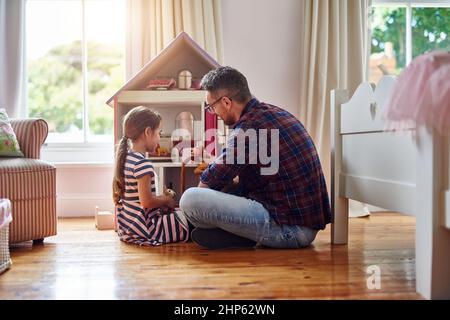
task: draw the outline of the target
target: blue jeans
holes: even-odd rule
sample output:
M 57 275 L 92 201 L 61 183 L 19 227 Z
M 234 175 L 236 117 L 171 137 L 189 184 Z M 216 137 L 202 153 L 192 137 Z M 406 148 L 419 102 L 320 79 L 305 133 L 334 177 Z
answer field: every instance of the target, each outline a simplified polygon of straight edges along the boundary
M 279 225 L 273 220 L 268 211 L 264 208 L 262 204 L 256 201 L 206 188 L 190 188 L 184 192 L 180 200 L 180 207 L 188 219 L 195 227 L 204 228 L 220 228 L 233 234 L 253 240 L 259 245 L 276 248 L 300 248 L 308 246 L 315 238 L 318 231 L 310 228 L 301 226 Z

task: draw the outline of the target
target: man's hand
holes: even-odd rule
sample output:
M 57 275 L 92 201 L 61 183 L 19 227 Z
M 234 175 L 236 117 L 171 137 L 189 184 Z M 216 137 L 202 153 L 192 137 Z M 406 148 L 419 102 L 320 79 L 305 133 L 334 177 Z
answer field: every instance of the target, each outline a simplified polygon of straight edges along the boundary
M 198 185 L 199 188 L 209 188 L 209 186 L 208 185 L 203 183 L 200 181 Z
M 201 175 L 203 172 L 204 171 L 208 168 L 208 164 L 207 164 L 204 162 L 200 163 L 194 170 L 194 174 L 199 175 Z
M 204 162 L 202 162 L 195 168 L 194 172 L 195 174 L 200 176 L 207 168 L 208 166 L 209 165 Z M 198 185 L 199 188 L 208 188 L 210 187 L 206 184 L 205 184 L 200 181 Z
M 239 176 L 235 176 L 237 177 L 233 178 L 232 182 L 225 186 L 221 191 L 225 193 L 238 195 L 239 193 Z

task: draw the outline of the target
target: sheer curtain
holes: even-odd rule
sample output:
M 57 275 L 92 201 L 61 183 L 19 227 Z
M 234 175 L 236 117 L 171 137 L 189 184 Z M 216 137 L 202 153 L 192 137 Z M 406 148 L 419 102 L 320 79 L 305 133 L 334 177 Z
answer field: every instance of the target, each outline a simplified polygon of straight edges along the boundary
M 5 108 L 8 114 L 11 118 L 20 117 L 26 117 L 26 112 L 25 103 L 26 103 L 24 71 L 25 67 L 25 9 L 25 0 L 0 0 L 0 94 L 0 108 Z
M 127 0 L 127 28 L 126 51 L 126 75 L 128 80 L 140 70 L 143 65 L 153 58 L 182 31 L 186 32 L 215 59 L 220 63 L 223 61 L 221 7 L 220 0 Z
M 351 95 L 360 82 L 366 80 L 366 74 L 368 54 L 368 38 L 369 34 L 368 23 L 370 0 L 304 0 L 303 56 L 304 60 L 302 75 L 300 118 L 313 138 L 318 149 L 328 186 L 330 186 L 330 90 L 337 88 L 344 89 L 349 89 Z

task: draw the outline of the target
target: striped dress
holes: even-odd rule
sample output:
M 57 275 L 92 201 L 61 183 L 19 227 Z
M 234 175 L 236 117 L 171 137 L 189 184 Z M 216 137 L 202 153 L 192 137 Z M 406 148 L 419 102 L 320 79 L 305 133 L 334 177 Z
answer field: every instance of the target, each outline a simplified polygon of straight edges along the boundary
M 151 192 L 155 197 L 155 173 L 151 161 L 142 154 L 137 152 L 130 152 L 127 154 L 124 171 L 125 177 L 125 189 L 124 194 L 118 209 L 117 221 L 118 223 L 118 234 L 121 240 L 125 242 L 141 245 L 152 246 L 181 241 L 187 241 L 189 236 L 188 228 L 178 216 L 183 214 L 179 209 L 164 214 L 160 208 L 144 209 L 139 202 L 137 179 L 147 175 L 151 175 Z

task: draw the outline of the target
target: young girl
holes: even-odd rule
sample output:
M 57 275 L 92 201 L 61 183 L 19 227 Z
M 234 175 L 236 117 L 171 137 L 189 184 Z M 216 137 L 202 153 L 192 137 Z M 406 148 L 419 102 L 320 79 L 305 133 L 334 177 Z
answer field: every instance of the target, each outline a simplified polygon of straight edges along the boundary
M 117 208 L 118 235 L 122 241 L 142 245 L 160 245 L 166 243 L 181 241 L 187 241 L 189 236 L 189 227 L 186 219 L 181 211 L 174 211 L 175 201 L 170 197 L 164 195 L 156 196 L 154 183 L 155 175 L 151 161 L 145 157 L 146 152 L 153 152 L 160 139 L 161 119 L 159 114 L 144 106 L 139 106 L 128 112 L 123 121 L 123 136 L 117 148 L 115 176 L 113 182 L 113 198 Z M 131 140 L 131 146 L 128 145 Z

